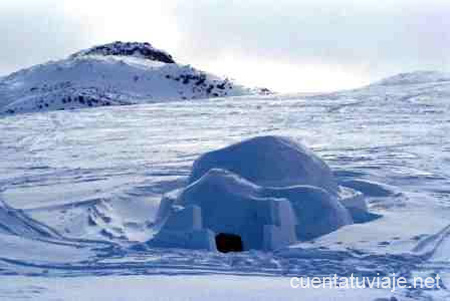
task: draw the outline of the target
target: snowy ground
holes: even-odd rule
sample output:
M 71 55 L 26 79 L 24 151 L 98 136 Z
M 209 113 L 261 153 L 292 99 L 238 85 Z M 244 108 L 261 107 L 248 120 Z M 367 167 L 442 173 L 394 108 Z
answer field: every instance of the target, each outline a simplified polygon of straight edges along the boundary
M 151 300 L 158 301 L 173 300 L 177 301 L 198 300 L 216 300 L 220 301 L 237 300 L 253 300 L 264 301 L 287 300 L 303 300 L 307 301 L 322 300 L 333 300 L 337 301 L 350 300 L 365 300 L 369 296 L 374 300 L 378 299 L 388 301 L 390 294 L 380 290 L 330 289 L 316 289 L 306 290 L 290 288 L 289 278 L 257 277 L 223 276 L 210 275 L 206 276 L 173 276 L 161 275 L 156 277 L 123 276 L 103 277 L 52 278 L 41 278 L 35 279 L 21 276 L 5 277 L 2 281 L 2 288 L 0 292 L 0 299 L 10 300 L 19 299 L 44 300 L 68 300 L 72 301 L 83 300 L 88 301 L 103 300 L 116 301 L 123 300 L 132 301 Z M 17 293 L 20 290 L 20 299 Z
M 94 108 L 90 110 L 47 112 L 4 117 L 0 119 L 0 197 L 4 204 L 0 204 L 0 300 L 31 298 L 35 300 L 220 300 L 224 299 L 263 300 L 372 300 L 394 296 L 387 290 L 302 290 L 289 288 L 289 276 L 349 275 L 353 273 L 360 275 L 399 273 L 405 276 L 440 274 L 449 287 L 450 255 L 450 153 L 448 135 L 450 125 L 447 83 L 421 84 L 378 87 L 300 99 L 296 95 L 284 96 L 248 97 L 116 107 Z M 331 166 L 340 182 L 364 191 L 372 211 L 383 216 L 369 223 L 351 225 L 311 242 L 303 243 L 273 253 L 253 252 L 221 254 L 196 251 L 149 249 L 135 243 L 143 242 L 153 235 L 152 224 L 162 193 L 184 186 L 193 160 L 203 153 L 254 136 L 269 134 L 285 135 L 298 139 L 317 153 Z M 394 294 L 399 301 L 407 298 L 444 300 L 450 296 L 446 288 L 439 290 L 399 290 Z

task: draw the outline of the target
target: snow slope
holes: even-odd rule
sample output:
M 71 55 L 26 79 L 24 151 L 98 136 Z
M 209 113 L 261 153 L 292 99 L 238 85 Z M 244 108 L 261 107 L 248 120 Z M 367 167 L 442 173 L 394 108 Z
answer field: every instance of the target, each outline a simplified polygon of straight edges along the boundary
M 73 109 L 90 107 L 120 105 L 166 101 L 181 99 L 187 100 L 214 97 L 233 96 L 268 92 L 268 90 L 249 89 L 226 78 L 222 78 L 196 69 L 188 65 L 182 65 L 175 62 L 170 54 L 155 48 L 147 43 L 131 43 L 115 42 L 110 44 L 102 45 L 78 52 L 62 60 L 50 62 L 19 71 L 0 79 L 0 114 L 12 114 L 26 112 Z
M 223 99 L 183 101 L 69 111 L 58 111 L 0 117 L 0 195 L 7 208 L 0 224 L 14 225 L 14 231 L 0 233 L 0 299 L 32 298 L 37 300 L 60 299 L 88 299 L 97 294 L 99 300 L 141 299 L 147 296 L 151 299 L 205 299 L 222 296 L 235 299 L 268 298 L 297 299 L 301 297 L 323 300 L 372 300 L 394 296 L 399 300 L 449 300 L 450 205 L 450 152 L 448 136 L 450 129 L 450 86 L 446 81 L 420 81 L 420 83 L 369 86 L 361 89 L 307 97 L 292 95 L 229 97 Z M 283 135 L 301 141 L 321 157 L 330 167 L 338 183 L 360 190 L 366 195 L 369 210 L 382 216 L 368 223 L 348 225 L 317 239 L 272 252 L 219 253 L 191 250 L 151 248 L 143 243 L 154 235 L 156 214 L 162 194 L 187 185 L 193 160 L 205 153 L 254 136 Z M 351 275 L 385 275 L 394 272 L 405 276 L 441 274 L 446 288 L 429 290 L 407 289 L 391 293 L 384 290 L 350 290 L 345 292 L 313 290 L 287 290 L 290 276 Z M 43 225 L 44 230 L 62 237 L 44 238 L 26 234 L 23 226 Z
M 446 83 L 450 82 L 450 73 L 441 72 L 435 71 L 417 71 L 415 72 L 405 73 L 401 73 L 381 80 L 372 84 L 371 86 L 385 86 L 406 85 L 419 84 L 442 83 Z

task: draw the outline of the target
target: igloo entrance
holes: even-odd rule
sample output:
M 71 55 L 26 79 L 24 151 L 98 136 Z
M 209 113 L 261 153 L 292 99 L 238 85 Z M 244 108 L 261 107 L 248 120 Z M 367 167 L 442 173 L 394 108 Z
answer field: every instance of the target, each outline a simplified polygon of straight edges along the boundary
M 242 252 L 243 250 L 243 244 L 242 239 L 239 235 L 227 233 L 220 233 L 215 236 L 215 238 L 216 246 L 217 250 L 224 253 L 233 252 Z

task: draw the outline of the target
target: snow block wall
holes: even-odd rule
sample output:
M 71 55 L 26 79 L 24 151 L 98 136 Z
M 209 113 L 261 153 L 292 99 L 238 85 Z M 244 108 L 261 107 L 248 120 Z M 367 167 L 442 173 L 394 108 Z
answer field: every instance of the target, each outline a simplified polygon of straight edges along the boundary
M 204 154 L 194 163 L 187 187 L 163 198 L 157 218 L 160 228 L 158 234 L 148 243 L 153 246 L 188 248 L 216 250 L 214 239 L 218 234 L 241 238 L 243 250 L 274 250 L 291 244 L 299 240 L 307 240 L 326 234 L 353 223 L 352 208 L 357 208 L 359 212 L 368 210 L 362 194 L 348 188 L 340 187 L 336 182 L 329 167 L 318 157 L 305 147 L 288 138 L 273 136 L 267 136 L 250 139 L 219 150 Z
M 284 240 L 280 239 L 279 244 L 286 245 L 296 241 L 292 225 L 295 223 L 292 207 L 287 199 L 268 196 L 264 197 L 260 193 L 260 188 L 237 175 L 222 169 L 212 169 L 197 182 L 187 187 L 180 196 L 178 204 L 185 206 L 195 204 L 201 208 L 203 213 L 203 226 L 217 233 L 234 234 L 238 235 L 242 238 L 244 249 L 272 249 L 274 244 L 272 231 L 279 231 L 287 234 Z

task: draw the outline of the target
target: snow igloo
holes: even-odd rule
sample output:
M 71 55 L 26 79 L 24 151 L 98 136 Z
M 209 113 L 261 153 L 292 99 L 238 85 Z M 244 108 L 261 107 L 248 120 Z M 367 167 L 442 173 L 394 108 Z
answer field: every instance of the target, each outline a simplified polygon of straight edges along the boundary
M 339 186 L 334 178 L 331 170 L 325 162 L 305 147 L 289 138 L 276 136 L 264 136 L 254 138 L 202 155 L 194 162 L 187 187 L 168 193 L 162 198 L 156 221 L 158 232 L 147 244 L 156 247 L 167 247 L 227 251 L 264 250 L 274 250 L 302 240 L 308 240 L 326 234 L 353 223 L 355 216 L 368 211 L 362 194 L 352 189 Z

